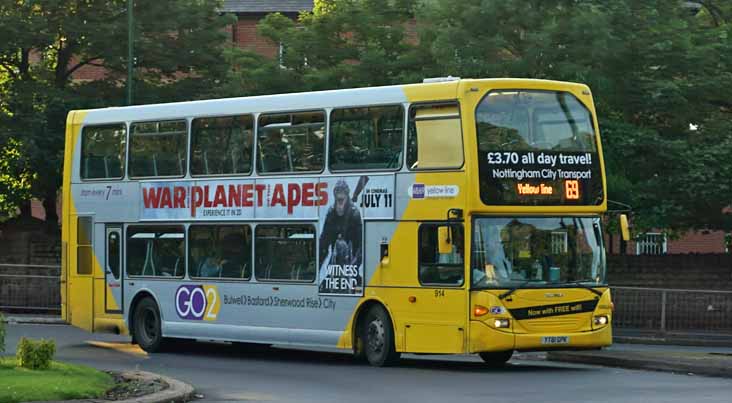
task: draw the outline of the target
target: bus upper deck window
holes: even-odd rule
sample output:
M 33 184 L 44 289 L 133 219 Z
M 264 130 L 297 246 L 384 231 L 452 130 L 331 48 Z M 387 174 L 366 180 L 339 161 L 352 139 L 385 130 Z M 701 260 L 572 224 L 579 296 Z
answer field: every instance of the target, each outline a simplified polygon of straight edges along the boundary
M 592 116 L 588 108 L 569 92 L 557 91 L 523 90 L 493 90 L 484 97 L 476 109 L 476 118 L 479 150 L 484 151 L 538 151 L 536 150 L 579 152 L 596 152 L 596 142 Z
M 173 121 L 162 121 L 135 123 L 131 125 L 130 150 L 130 177 L 184 176 L 187 168 L 187 122 L 183 119 Z
M 257 132 L 257 169 L 259 173 L 315 172 L 323 171 L 325 127 L 325 114 L 321 110 L 308 112 L 268 114 L 259 116 Z
M 331 115 L 329 165 L 332 170 L 381 169 L 398 169 L 402 163 L 404 112 L 400 105 L 388 106 L 334 109 Z
M 125 152 L 126 136 L 126 128 L 124 124 L 113 124 L 115 125 L 91 126 L 85 127 L 82 132 L 82 146 L 80 174 L 82 179 L 121 179 L 124 175 Z
M 444 104 L 416 105 L 410 109 L 408 138 L 407 142 L 408 152 L 407 163 L 411 170 L 428 169 L 452 169 L 462 167 L 464 162 L 462 132 L 458 103 L 442 103 Z
M 191 158 L 191 175 L 213 175 L 236 174 L 247 174 L 251 172 L 253 139 L 253 117 L 249 115 L 205 118 L 194 119 L 192 123 Z

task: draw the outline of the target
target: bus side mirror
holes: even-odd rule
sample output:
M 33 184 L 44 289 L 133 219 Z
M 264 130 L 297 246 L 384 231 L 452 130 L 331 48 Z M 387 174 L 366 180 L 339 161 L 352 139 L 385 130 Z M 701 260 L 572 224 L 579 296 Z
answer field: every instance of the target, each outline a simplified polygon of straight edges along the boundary
M 453 252 L 451 236 L 450 232 L 451 228 L 448 226 L 442 226 L 438 228 L 438 252 L 441 254 L 449 254 Z
M 625 241 L 629 241 L 630 239 L 630 234 L 629 230 L 628 219 L 626 214 L 621 214 L 619 218 L 620 220 L 620 225 L 622 240 Z

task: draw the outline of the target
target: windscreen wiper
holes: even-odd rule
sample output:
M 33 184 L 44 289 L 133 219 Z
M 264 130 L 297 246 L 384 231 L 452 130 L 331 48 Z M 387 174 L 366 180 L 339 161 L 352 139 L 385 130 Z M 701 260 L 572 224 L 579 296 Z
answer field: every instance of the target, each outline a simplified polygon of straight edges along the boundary
M 517 286 L 511 288 L 507 291 L 503 293 L 498 296 L 499 300 L 502 300 L 509 296 L 519 289 L 536 280 L 532 280 L 530 279 L 525 281 Z
M 560 284 L 563 285 L 571 285 L 573 284 L 591 291 L 592 292 L 599 296 L 603 296 L 603 292 L 599 291 L 588 285 L 582 283 L 586 283 L 592 280 L 576 280 L 574 281 L 570 281 L 562 283 Z

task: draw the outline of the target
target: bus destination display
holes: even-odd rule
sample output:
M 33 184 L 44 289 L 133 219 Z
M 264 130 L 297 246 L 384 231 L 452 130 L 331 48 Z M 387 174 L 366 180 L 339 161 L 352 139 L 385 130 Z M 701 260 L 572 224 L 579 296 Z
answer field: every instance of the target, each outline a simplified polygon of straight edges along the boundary
M 479 153 L 480 184 L 481 200 L 488 205 L 597 205 L 602 203 L 603 191 L 598 154 L 593 152 L 545 151 L 488 151 Z

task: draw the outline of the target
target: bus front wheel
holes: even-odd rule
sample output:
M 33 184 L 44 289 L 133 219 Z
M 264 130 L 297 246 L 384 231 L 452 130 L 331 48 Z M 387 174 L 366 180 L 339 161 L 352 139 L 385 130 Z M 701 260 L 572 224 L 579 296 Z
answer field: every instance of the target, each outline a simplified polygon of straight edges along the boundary
M 513 354 L 513 349 L 508 351 L 490 352 L 482 352 L 478 354 L 484 362 L 489 366 L 494 367 L 500 367 L 505 365 L 509 361 Z
M 395 351 L 395 345 L 393 327 L 388 314 L 382 306 L 374 306 L 368 312 L 365 319 L 363 328 L 362 339 L 364 342 L 364 351 L 366 358 L 371 365 L 380 367 L 391 365 L 397 362 L 401 354 Z
M 162 325 L 159 310 L 156 303 L 150 298 L 143 298 L 137 305 L 135 309 L 134 322 L 134 338 L 140 347 L 146 352 L 151 353 L 162 351 L 165 339 L 162 336 Z

